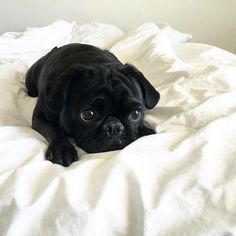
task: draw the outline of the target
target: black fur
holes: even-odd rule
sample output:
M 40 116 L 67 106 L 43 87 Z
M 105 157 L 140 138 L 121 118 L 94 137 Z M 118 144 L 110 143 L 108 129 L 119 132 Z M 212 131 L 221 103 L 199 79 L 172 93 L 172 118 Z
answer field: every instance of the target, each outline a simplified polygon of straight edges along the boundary
M 27 73 L 25 81 L 29 96 L 38 97 L 32 120 L 32 127 L 46 138 L 49 144 L 46 154 L 46 159 L 62 165 L 67 166 L 78 159 L 77 153 L 74 147 L 68 140 L 69 137 L 73 138 L 78 146 L 88 152 L 100 152 L 121 149 L 133 141 L 142 136 L 155 133 L 154 131 L 144 126 L 143 121 L 144 113 L 146 109 L 152 109 L 159 101 L 160 95 L 154 88 L 145 78 L 142 73 L 133 66 L 128 64 L 122 64 L 113 54 L 90 45 L 80 44 L 70 44 L 59 48 L 55 48 L 39 60 L 31 67 Z

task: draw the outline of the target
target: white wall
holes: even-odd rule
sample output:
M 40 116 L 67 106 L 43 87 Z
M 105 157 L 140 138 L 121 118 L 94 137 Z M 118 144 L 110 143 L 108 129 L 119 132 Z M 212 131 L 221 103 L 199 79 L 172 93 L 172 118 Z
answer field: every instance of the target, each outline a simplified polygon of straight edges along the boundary
M 84 22 L 99 21 L 114 24 L 126 30 L 134 27 L 146 21 L 153 21 L 157 23 L 168 23 L 173 27 L 181 31 L 191 33 L 194 41 L 215 45 L 230 51 L 236 53 L 236 0 L 82 0 L 5 0 L 0 0 L 0 33 L 8 31 L 21 31 L 27 26 L 40 26 L 48 24 L 57 19 L 63 19 L 71 21 Z

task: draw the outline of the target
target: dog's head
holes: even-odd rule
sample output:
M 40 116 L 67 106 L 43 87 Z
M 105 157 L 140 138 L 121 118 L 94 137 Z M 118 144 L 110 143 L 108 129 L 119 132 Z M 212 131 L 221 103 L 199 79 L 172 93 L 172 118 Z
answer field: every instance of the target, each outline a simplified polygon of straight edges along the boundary
M 97 152 L 114 150 L 123 148 L 130 143 L 140 137 L 140 130 L 143 124 L 144 113 L 146 109 L 151 109 L 158 103 L 160 95 L 154 88 L 145 78 L 141 72 L 131 65 L 127 64 L 113 68 L 97 67 L 88 67 L 80 65 L 75 65 L 68 69 L 51 89 L 46 99 L 46 106 L 51 113 L 58 114 L 60 127 L 70 136 L 74 139 L 77 145 L 88 152 Z

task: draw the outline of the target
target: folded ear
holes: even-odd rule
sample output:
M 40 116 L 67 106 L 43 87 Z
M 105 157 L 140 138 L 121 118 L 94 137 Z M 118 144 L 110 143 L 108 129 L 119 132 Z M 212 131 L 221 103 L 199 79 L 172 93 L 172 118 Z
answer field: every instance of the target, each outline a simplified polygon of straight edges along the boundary
M 84 73 L 85 73 L 93 69 L 80 65 L 76 64 L 78 65 L 74 65 L 69 68 L 56 79 L 56 82 L 48 92 L 47 96 L 46 97 L 45 104 L 48 109 L 51 113 L 55 114 L 59 113 L 62 109 L 66 102 L 66 99 L 68 95 L 69 91 L 69 87 L 73 79 L 80 79 Z
M 145 100 L 145 105 L 147 109 L 152 109 L 158 102 L 160 98 L 160 94 L 159 93 L 144 76 L 139 70 L 132 65 L 126 63 L 122 69 L 123 73 L 127 74 L 125 75 L 131 76 L 136 79 L 140 86 L 143 94 L 144 102 Z

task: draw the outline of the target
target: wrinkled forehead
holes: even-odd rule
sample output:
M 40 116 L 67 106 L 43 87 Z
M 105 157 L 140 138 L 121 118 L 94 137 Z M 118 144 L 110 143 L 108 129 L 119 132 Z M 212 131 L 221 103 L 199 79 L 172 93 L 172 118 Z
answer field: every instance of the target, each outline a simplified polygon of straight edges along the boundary
M 119 105 L 124 107 L 127 103 L 130 107 L 132 105 L 137 106 L 141 106 L 143 105 L 141 88 L 134 78 L 128 77 L 124 75 L 118 71 L 110 70 L 100 70 L 94 75 L 88 78 L 81 79 L 80 84 L 72 86 L 72 91 L 76 87 L 77 91 L 73 92 L 75 96 L 86 100 L 88 99 L 92 100 L 94 98 L 104 100 L 108 100 L 112 104 L 116 106 Z
M 133 98 L 141 99 L 142 96 L 140 87 L 134 78 L 129 78 L 125 76 L 120 73 L 113 73 L 112 75 L 105 78 L 104 79 L 99 85 L 95 94 L 96 95 L 100 94 L 104 94 L 112 99 L 119 100 L 119 99 L 124 100 L 126 100 L 132 97 Z
M 111 77 L 109 78 L 108 76 L 107 80 L 107 84 L 105 84 L 101 87 L 100 91 L 98 89 L 98 94 L 101 90 L 107 91 L 106 96 L 111 99 L 113 104 L 115 105 L 126 106 L 135 106 L 142 105 L 142 96 L 141 89 L 139 85 L 136 81 L 135 78 L 129 77 L 126 76 L 121 73 L 119 73 L 113 72 Z

